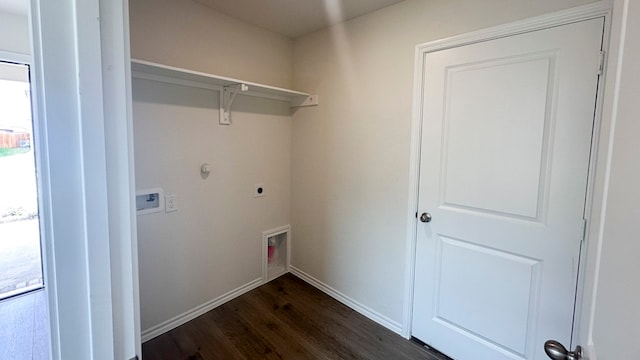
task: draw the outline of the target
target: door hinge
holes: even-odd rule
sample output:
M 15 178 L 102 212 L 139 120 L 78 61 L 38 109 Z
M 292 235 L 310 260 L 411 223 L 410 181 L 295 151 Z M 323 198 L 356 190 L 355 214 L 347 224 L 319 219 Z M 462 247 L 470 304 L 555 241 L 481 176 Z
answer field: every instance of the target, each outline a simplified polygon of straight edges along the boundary
M 605 51 L 600 51 L 599 56 L 599 62 L 598 66 L 597 75 L 602 75 L 604 70 L 605 58 Z
M 136 356 L 135 356 L 129 360 L 139 360 L 139 358 L 137 354 Z
M 584 219 L 581 219 L 582 224 L 581 225 L 581 236 L 580 241 L 583 242 L 584 242 L 586 237 L 587 231 L 587 220 L 583 218 Z

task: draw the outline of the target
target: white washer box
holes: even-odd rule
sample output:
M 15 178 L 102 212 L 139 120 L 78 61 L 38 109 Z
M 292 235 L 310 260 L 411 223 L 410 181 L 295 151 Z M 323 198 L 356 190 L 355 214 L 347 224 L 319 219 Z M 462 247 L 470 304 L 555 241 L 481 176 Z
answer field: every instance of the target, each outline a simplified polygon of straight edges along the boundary
M 142 215 L 149 214 L 164 211 L 164 192 L 162 188 L 152 188 L 148 189 L 140 190 L 136 192 L 136 215 Z

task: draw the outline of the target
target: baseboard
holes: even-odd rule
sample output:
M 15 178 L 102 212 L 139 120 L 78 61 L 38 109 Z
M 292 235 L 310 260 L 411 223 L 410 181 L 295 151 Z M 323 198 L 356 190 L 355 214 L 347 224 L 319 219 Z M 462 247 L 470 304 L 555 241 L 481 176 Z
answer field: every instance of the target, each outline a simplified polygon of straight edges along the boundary
M 162 323 L 141 332 L 141 340 L 143 343 L 167 332 L 219 306 L 256 288 L 264 283 L 262 278 L 258 278 L 225 294 L 199 306 L 172 318 Z M 402 336 L 402 325 L 380 314 L 368 307 L 354 300 L 294 266 L 289 266 L 289 272 L 335 299 L 375 322 L 396 333 Z
M 299 269 L 293 266 L 289 266 L 289 272 L 335 299 L 375 322 L 396 333 L 402 336 L 402 324 L 396 322 L 347 296 Z
M 585 349 L 583 349 L 583 355 L 585 360 L 597 360 L 597 356 L 595 347 L 593 343 L 588 343 L 590 344 L 587 344 Z
M 141 340 L 143 343 L 167 332 L 217 307 L 254 289 L 263 284 L 263 278 L 259 278 L 226 293 L 201 305 L 196 307 L 166 321 L 162 323 L 141 332 Z

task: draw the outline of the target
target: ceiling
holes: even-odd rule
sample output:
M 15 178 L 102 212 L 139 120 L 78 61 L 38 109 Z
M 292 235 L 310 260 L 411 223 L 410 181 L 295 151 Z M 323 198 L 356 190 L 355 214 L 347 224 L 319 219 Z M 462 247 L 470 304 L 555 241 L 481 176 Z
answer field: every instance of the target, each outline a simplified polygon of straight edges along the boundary
M 28 14 L 29 3 L 28 0 L 0 0 L 0 12 L 3 12 L 17 14 L 27 16 Z
M 403 1 L 404 0 L 232 0 L 194 0 L 224 14 L 268 30 L 293 38 L 360 16 Z
M 193 0 L 215 10 L 240 20 L 277 33 L 293 38 L 366 14 L 403 1 L 404 0 L 232 0 Z M 0 12 L 6 12 L 28 16 L 29 0 L 0 0 Z

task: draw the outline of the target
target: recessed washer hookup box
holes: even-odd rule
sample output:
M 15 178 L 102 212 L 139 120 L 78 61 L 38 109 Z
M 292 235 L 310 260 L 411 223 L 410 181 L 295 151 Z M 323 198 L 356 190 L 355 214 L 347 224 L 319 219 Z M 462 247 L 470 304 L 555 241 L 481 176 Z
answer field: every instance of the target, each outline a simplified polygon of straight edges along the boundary
M 137 215 L 141 215 L 153 213 L 160 212 L 164 210 L 164 194 L 163 189 L 159 188 L 140 190 L 136 192 L 136 211 Z

